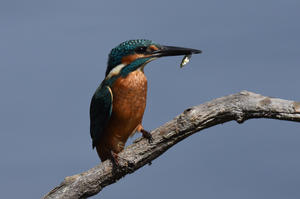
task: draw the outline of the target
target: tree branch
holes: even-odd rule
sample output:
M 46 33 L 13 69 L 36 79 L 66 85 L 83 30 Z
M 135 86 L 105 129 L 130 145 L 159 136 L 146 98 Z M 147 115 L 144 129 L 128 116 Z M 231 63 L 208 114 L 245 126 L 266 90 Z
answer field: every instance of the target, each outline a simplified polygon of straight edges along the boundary
M 86 198 L 98 193 L 106 186 L 116 182 L 117 180 L 130 173 L 149 163 L 177 143 L 187 137 L 197 132 L 215 125 L 234 120 L 241 123 L 248 119 L 255 118 L 267 118 L 300 122 L 300 102 L 291 101 L 275 98 L 267 97 L 246 91 L 216 99 L 206 103 L 186 109 L 184 112 L 162 126 L 152 131 L 153 143 L 149 144 L 146 139 L 140 138 L 135 140 L 133 144 L 129 146 L 119 154 L 120 158 L 121 169 L 117 170 L 112 170 L 112 165 L 110 161 L 106 161 L 87 171 L 73 176 L 66 177 L 62 183 L 42 198 L 47 199 L 70 199 Z M 123 158 L 133 164 L 127 165 L 128 162 L 123 160 Z

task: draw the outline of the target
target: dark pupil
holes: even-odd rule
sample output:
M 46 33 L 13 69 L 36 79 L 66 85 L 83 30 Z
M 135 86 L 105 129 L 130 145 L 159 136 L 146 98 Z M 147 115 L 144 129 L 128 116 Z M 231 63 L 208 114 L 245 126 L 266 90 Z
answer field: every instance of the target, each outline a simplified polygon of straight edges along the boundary
M 146 51 L 147 47 L 141 46 L 139 47 L 137 47 L 135 51 L 138 53 L 142 53 Z

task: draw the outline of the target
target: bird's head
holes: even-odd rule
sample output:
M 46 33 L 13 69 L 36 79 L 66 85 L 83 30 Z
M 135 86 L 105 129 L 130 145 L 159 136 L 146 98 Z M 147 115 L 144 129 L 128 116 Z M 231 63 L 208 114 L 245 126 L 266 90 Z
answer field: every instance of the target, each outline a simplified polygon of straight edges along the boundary
M 109 55 L 108 64 L 106 72 L 106 80 L 116 75 L 121 75 L 125 76 L 129 73 L 135 70 L 142 69 L 143 71 L 144 66 L 151 61 L 160 57 L 169 56 L 197 54 L 202 52 L 199 50 L 187 48 L 168 46 L 164 46 L 156 43 L 150 40 L 142 39 L 138 39 L 136 40 L 129 40 L 122 43 L 113 49 L 111 51 Z

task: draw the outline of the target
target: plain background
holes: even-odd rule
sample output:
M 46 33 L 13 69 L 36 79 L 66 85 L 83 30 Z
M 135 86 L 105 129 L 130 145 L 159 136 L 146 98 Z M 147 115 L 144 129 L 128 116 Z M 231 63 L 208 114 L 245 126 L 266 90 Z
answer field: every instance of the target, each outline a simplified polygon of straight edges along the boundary
M 67 176 L 82 172 L 100 163 L 96 153 L 92 150 L 89 132 L 89 107 L 91 96 L 104 77 L 108 52 L 123 40 L 142 38 L 150 39 L 162 44 L 203 49 L 203 54 L 193 56 L 189 64 L 183 69 L 178 68 L 182 57 L 163 58 L 148 64 L 145 70 L 149 84 L 148 101 L 143 123 L 146 129 L 153 129 L 168 121 L 189 107 L 215 98 L 245 90 L 256 92 L 268 96 L 300 101 L 299 85 L 300 81 L 300 22 L 300 0 L 204 0 L 164 1 L 160 0 L 144 1 L 80 1 L 76 0 L 68 1 L 27 1 L 1 0 L 0 5 L 0 87 L 1 94 L 0 107 L 0 180 L 1 198 L 40 198 L 63 180 Z M 151 166 L 147 166 L 122 179 L 117 183 L 105 188 L 101 193 L 93 198 L 157 198 L 254 199 L 283 199 L 300 199 L 300 144 L 299 123 L 262 119 L 254 119 L 241 124 L 231 122 L 207 129 L 186 139 L 155 160 Z

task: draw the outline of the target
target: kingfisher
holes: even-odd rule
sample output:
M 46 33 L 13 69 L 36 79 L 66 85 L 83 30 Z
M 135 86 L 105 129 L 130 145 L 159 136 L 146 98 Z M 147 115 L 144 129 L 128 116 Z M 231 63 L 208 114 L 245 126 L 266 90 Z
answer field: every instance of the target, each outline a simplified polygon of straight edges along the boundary
M 161 45 L 150 40 L 141 39 L 135 40 L 127 40 L 111 50 L 108 59 L 107 67 L 104 79 L 93 95 L 90 106 L 90 133 L 92 140 L 92 145 L 97 151 L 99 158 L 103 161 L 110 159 L 116 164 L 118 164 L 118 153 L 122 151 L 128 138 L 137 132 L 141 132 L 144 138 L 151 142 L 152 138 L 151 134 L 142 126 L 142 121 L 146 105 L 147 91 L 147 79 L 144 73 L 144 68 L 146 64 L 160 57 L 171 56 L 188 55 L 201 53 L 201 51 L 196 49 L 168 46 Z

